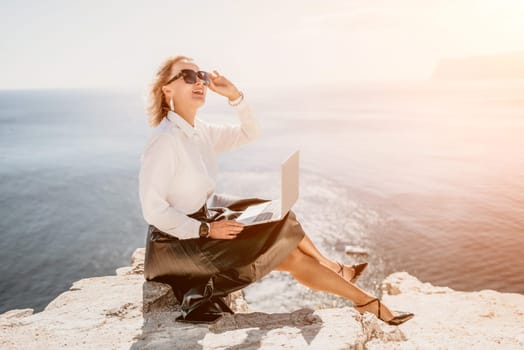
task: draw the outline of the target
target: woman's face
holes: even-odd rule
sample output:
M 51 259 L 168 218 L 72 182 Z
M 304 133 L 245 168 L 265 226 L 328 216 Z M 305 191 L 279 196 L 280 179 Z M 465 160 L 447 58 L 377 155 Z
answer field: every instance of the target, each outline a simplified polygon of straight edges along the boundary
M 197 108 L 204 105 L 207 91 L 207 87 L 204 83 L 204 81 L 197 77 L 195 83 L 186 83 L 183 77 L 180 77 L 164 86 L 164 92 L 167 97 L 168 102 L 170 97 L 172 97 L 175 105 L 189 105 Z M 183 69 L 190 69 L 196 72 L 200 70 L 196 64 L 182 61 L 174 64 L 171 68 L 170 78 L 171 78 L 178 74 Z

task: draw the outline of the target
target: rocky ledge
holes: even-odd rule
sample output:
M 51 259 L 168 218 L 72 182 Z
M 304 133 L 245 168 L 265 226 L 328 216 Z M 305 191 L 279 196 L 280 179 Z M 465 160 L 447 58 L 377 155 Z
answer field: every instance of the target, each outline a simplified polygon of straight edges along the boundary
M 170 287 L 164 284 L 144 281 L 143 266 L 144 249 L 137 249 L 132 256 L 131 265 L 116 270 L 116 275 L 83 279 L 74 283 L 69 290 L 59 295 L 41 312 L 33 314 L 33 309 L 14 309 L 0 315 L 0 349 L 236 349 L 476 349 L 524 349 L 524 295 L 484 290 L 477 292 L 462 292 L 421 282 L 405 272 L 392 273 L 382 283 L 384 301 L 393 309 L 413 311 L 417 316 L 399 327 L 389 326 L 367 313 L 362 316 L 352 308 L 323 309 L 319 310 L 301 309 L 291 313 L 250 313 L 240 291 L 227 300 L 237 314 L 227 315 L 213 325 L 192 325 L 173 321 L 181 313 Z

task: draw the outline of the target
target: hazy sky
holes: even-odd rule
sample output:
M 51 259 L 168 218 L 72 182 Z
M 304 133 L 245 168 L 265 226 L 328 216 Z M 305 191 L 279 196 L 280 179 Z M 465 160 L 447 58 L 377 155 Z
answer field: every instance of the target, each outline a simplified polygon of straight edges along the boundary
M 217 69 L 237 84 L 263 85 L 372 80 L 407 80 L 428 78 L 440 57 L 457 57 L 513 51 L 524 51 L 524 0 L 447 0 L 283 1 L 217 1 L 30 1 L 0 0 L 0 88 L 67 87 L 142 87 L 150 82 L 159 64 L 168 56 L 181 54 L 193 57 L 203 70 Z

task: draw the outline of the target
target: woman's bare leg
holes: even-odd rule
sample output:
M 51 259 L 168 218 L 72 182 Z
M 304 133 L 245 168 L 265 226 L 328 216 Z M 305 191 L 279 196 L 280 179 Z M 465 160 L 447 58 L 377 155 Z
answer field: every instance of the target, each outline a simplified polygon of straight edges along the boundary
M 324 256 L 318 249 L 307 235 L 306 234 L 302 240 L 299 243 L 298 247 L 302 252 L 311 257 L 315 259 L 323 265 L 336 272 L 339 271 L 340 267 L 337 263 Z M 346 280 L 348 281 L 354 276 L 355 270 L 349 266 L 344 266 L 344 276 L 347 276 Z
M 350 300 L 356 305 L 364 304 L 374 298 L 373 296 L 352 283 L 347 281 L 334 271 L 330 269 L 314 258 L 304 253 L 301 249 L 296 248 L 275 270 L 286 271 L 292 274 L 294 278 L 302 284 L 312 289 L 332 293 L 343 297 Z M 393 315 L 389 309 L 382 303 L 381 314 L 382 318 L 386 320 L 392 319 Z M 360 308 L 361 311 L 368 311 L 378 315 L 377 303 L 372 303 L 367 306 Z

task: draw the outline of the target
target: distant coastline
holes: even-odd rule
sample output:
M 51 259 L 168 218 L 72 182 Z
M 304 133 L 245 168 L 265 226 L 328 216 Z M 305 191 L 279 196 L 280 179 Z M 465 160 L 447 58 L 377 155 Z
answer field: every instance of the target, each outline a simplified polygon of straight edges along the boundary
M 475 56 L 471 56 L 463 58 L 446 58 L 440 60 L 432 75 L 432 80 L 449 80 L 453 79 L 464 80 L 491 79 L 524 79 L 524 52 L 514 52 L 495 55 Z

